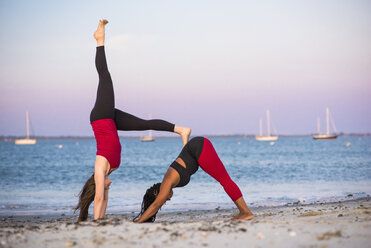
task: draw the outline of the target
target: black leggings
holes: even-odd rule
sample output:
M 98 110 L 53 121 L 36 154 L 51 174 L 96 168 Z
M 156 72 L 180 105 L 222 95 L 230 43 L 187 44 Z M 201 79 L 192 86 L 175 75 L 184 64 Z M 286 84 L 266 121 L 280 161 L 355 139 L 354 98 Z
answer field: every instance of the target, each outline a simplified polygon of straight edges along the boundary
M 144 120 L 115 108 L 114 99 L 114 93 L 112 81 L 107 65 L 105 55 L 104 46 L 99 46 L 101 47 L 97 47 L 96 53 L 96 57 L 95 62 L 99 77 L 99 83 L 97 93 L 96 101 L 94 106 L 90 114 L 90 122 L 102 119 L 114 119 L 118 131 L 119 130 L 128 131 L 135 130 L 139 131 L 142 130 L 153 130 L 174 132 L 174 127 L 175 125 L 166 121 L 154 119 L 155 120 Z

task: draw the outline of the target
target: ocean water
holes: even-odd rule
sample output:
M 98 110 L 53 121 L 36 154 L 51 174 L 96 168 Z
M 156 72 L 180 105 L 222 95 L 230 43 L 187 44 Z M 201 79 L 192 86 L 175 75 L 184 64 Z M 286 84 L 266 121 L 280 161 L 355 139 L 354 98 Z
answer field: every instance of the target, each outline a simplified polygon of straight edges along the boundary
M 249 206 L 273 206 L 289 204 L 299 201 L 306 203 L 335 201 L 364 197 L 371 194 L 371 137 L 341 137 L 336 140 L 316 141 L 310 138 L 281 138 L 273 143 L 267 142 L 259 142 L 249 138 L 210 138 L 215 148 L 231 177 L 240 188 Z M 0 215 L 67 214 L 73 214 L 72 208 L 77 204 L 77 196 L 85 181 L 94 170 L 94 166 L 96 147 L 94 139 L 89 140 L 63 140 L 41 141 L 32 146 L 18 146 L 8 142 L 0 142 Z M 107 213 L 138 212 L 145 189 L 153 184 L 160 181 L 169 166 L 179 153 L 182 145 L 180 139 L 169 138 L 147 143 L 132 139 L 121 139 L 122 148 L 122 162 L 120 168 L 111 174 L 110 178 L 113 182 L 110 189 Z M 161 210 L 166 211 L 193 209 L 201 209 L 228 208 L 234 205 L 221 186 L 200 168 L 186 187 L 174 189 L 174 196 Z M 348 141 L 351 146 L 345 146 Z

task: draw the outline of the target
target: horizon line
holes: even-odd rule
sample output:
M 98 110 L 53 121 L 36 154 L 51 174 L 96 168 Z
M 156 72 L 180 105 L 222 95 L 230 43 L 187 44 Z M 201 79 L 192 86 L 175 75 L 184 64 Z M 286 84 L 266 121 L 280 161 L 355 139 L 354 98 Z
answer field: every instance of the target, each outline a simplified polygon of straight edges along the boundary
M 33 136 L 32 138 L 43 140 L 56 139 L 94 139 L 94 136 L 88 136 L 66 135 L 41 135 L 39 136 Z M 214 138 L 230 138 L 234 137 L 239 138 L 254 138 L 257 134 L 212 134 L 206 135 L 200 134 L 202 135 L 193 135 L 190 137 L 195 137 L 200 136 Z M 338 136 L 341 137 L 367 137 L 371 136 L 371 133 L 339 133 Z M 0 142 L 9 142 L 15 139 L 23 138 L 26 136 L 6 135 L 0 135 Z M 304 137 L 312 137 L 313 134 L 280 134 L 279 137 L 287 138 Z M 158 139 L 177 139 L 177 136 L 152 136 Z M 119 138 L 126 139 L 138 139 L 143 136 L 134 135 L 136 136 L 120 136 L 119 134 Z

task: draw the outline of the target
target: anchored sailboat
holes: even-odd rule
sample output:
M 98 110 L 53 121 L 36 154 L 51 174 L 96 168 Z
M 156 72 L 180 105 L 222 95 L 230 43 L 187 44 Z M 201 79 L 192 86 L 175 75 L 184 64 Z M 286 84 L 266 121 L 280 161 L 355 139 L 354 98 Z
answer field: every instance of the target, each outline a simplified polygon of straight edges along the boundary
M 270 111 L 268 110 L 266 110 L 267 124 L 267 135 L 263 135 L 262 132 L 262 120 L 259 121 L 259 131 L 260 129 L 259 135 L 256 135 L 255 138 L 256 140 L 261 141 L 274 141 L 278 139 L 278 135 L 272 136 L 271 137 L 270 130 Z
M 149 134 L 146 136 L 144 136 L 140 137 L 140 141 L 145 142 L 150 142 L 155 141 L 155 139 L 152 135 L 152 130 L 149 130 Z M 149 114 L 149 119 L 152 119 L 151 114 Z
M 324 134 L 320 132 L 320 120 L 321 119 L 317 118 L 317 128 L 318 134 L 312 135 L 313 139 L 318 140 L 324 140 L 335 139 L 339 136 L 336 133 L 336 128 L 333 120 L 332 119 L 332 123 L 335 134 L 330 134 L 329 124 L 330 122 L 330 112 L 328 106 L 326 109 L 326 133 Z
M 26 138 L 21 139 L 17 139 L 15 140 L 15 144 L 20 145 L 31 145 L 36 144 L 36 139 L 30 139 L 29 132 L 29 113 L 27 110 L 26 115 L 26 122 L 27 130 L 27 134 Z
M 148 142 L 155 141 L 155 139 L 152 135 L 152 130 L 149 130 L 149 135 L 140 137 L 140 141 L 144 142 Z

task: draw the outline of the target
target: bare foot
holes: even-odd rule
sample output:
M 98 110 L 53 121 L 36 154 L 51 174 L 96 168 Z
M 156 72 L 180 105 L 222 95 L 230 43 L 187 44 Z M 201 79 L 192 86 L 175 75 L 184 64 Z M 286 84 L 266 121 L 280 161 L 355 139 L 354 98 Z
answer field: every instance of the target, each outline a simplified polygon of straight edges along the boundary
M 240 213 L 235 217 L 230 220 L 233 221 L 248 220 L 250 220 L 254 218 L 254 217 L 252 213 Z
M 94 37 L 97 41 L 97 46 L 102 46 L 104 45 L 105 35 L 105 25 L 109 22 L 105 19 L 101 20 L 100 19 L 98 27 L 95 33 L 94 32 Z
M 191 133 L 191 129 L 186 127 L 176 126 L 174 128 L 174 132 L 179 134 L 181 136 L 183 143 L 183 147 L 187 144 L 189 137 Z

